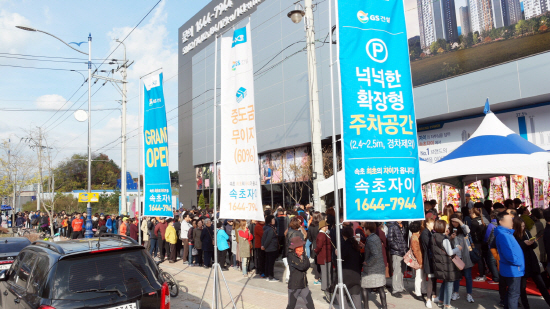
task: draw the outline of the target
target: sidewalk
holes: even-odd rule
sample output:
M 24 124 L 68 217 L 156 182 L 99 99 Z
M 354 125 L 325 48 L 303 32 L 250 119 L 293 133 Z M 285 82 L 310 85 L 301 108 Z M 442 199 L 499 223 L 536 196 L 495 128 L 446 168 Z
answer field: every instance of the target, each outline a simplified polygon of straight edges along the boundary
M 252 274 L 245 278 L 239 270 L 222 271 L 237 307 L 237 308 L 256 309 L 262 308 L 269 309 L 284 309 L 287 305 L 287 284 L 282 281 L 272 283 Z M 172 308 L 199 308 L 202 294 L 206 290 L 202 308 L 211 308 L 213 292 L 212 278 L 206 287 L 206 283 L 211 270 L 200 267 L 189 267 L 178 260 L 175 264 L 170 264 L 166 261 L 160 266 L 165 270 L 171 273 L 180 283 L 182 290 L 178 296 L 171 299 Z M 459 287 L 460 299 L 452 302 L 452 305 L 460 309 L 465 308 L 498 308 L 499 296 L 497 291 L 478 290 L 474 289 L 472 295 L 475 300 L 474 304 L 466 302 L 466 292 L 465 287 Z M 387 293 L 388 309 L 396 308 L 419 309 L 426 308 L 423 301 L 418 300 L 412 295 L 414 288 L 414 281 L 410 279 L 405 279 L 405 288 L 410 293 L 404 293 L 401 299 L 393 298 L 389 292 Z M 309 287 L 312 292 L 315 308 L 328 308 L 329 306 L 320 285 L 313 286 L 313 275 L 309 271 L 308 276 Z M 529 303 L 532 308 L 544 308 L 548 307 L 541 297 L 529 296 Z M 221 281 L 223 308 L 231 308 L 231 302 L 225 284 Z M 370 308 L 381 308 L 379 298 L 374 294 L 370 294 Z M 278 261 L 275 268 L 275 277 L 279 279 L 283 278 L 284 266 Z M 304 301 L 299 301 L 296 308 L 306 308 Z M 347 304 L 344 308 L 353 308 Z M 434 304 L 433 309 L 439 309 Z M 392 284 L 390 279 L 387 284 Z

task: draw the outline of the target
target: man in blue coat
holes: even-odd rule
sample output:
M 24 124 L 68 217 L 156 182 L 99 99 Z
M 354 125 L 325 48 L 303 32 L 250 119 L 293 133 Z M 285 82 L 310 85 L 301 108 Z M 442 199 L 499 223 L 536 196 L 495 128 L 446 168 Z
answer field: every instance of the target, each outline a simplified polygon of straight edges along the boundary
M 521 278 L 525 275 L 525 262 L 523 252 L 513 235 L 513 216 L 506 212 L 502 212 L 497 215 L 497 220 L 500 224 L 495 229 L 496 244 L 500 259 L 500 270 L 501 280 L 505 281 L 507 288 L 507 297 L 504 298 L 504 309 L 517 309 L 520 295 Z

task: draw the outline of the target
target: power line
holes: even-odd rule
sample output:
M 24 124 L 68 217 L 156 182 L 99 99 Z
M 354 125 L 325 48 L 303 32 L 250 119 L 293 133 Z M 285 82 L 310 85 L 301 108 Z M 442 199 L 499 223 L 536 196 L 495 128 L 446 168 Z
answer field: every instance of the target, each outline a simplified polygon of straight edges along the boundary
M 63 57 L 55 56 L 51 56 L 31 55 L 27 54 L 7 53 L 0 53 L 0 55 L 20 56 L 29 57 L 45 58 L 58 59 L 77 60 L 82 60 L 86 62 L 89 60 L 86 58 Z M 107 60 L 109 59 L 96 58 L 92 58 L 92 60 Z
M 82 71 L 84 72 L 88 70 L 75 70 L 65 69 L 53 68 L 35 67 L 22 66 L 14 65 L 10 65 L 0 64 L 0 66 L 10 67 L 19 68 L 35 69 L 44 70 L 63 71 Z
M 45 62 L 64 63 L 87 64 L 86 63 L 88 62 L 84 61 L 77 61 L 61 60 L 41 59 L 37 59 L 21 57 L 13 56 L 6 56 L 0 55 L 1 58 L 5 58 L 22 60 L 39 61 Z
M 119 43 L 107 57 L 102 62 L 96 69 L 96 72 L 105 62 L 118 48 L 133 32 L 145 19 L 156 7 L 162 0 L 159 0 L 149 11 L 138 23 L 126 36 L 123 40 L 119 42 Z

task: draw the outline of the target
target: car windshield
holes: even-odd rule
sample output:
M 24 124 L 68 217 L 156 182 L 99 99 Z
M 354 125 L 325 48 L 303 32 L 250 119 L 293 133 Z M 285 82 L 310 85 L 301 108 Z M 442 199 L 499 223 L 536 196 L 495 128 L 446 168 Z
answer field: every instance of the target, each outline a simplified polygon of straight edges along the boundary
M 9 242 L 7 243 L 4 242 L 0 243 L 0 253 L 6 253 L 19 252 L 24 248 L 30 244 L 30 242 Z
M 151 258 L 143 249 L 133 250 L 115 251 L 107 253 L 97 254 L 90 254 L 80 257 L 63 259 L 59 261 L 56 272 L 54 283 L 54 299 L 77 300 L 98 297 L 97 291 L 110 290 L 118 290 L 123 294 L 131 298 L 138 295 L 141 295 L 142 291 L 151 291 L 159 287 L 157 280 L 158 270 Z

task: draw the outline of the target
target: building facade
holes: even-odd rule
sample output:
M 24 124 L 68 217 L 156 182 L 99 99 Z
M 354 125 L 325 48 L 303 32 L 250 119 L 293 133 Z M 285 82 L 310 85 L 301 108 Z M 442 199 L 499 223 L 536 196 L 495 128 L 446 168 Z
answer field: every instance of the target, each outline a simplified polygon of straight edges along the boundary
M 454 0 L 443 0 L 439 1 L 423 0 L 418 0 L 417 3 L 418 17 L 420 33 L 420 40 L 422 49 L 427 49 L 431 44 L 439 39 L 445 39 L 448 43 L 457 42 L 458 40 L 458 33 Z
M 254 73 L 258 154 L 258 168 L 261 179 L 263 204 L 291 206 L 297 203 L 306 203 L 311 199 L 310 148 L 311 136 L 307 65 L 304 25 L 292 23 L 286 14 L 294 8 L 294 0 L 232 0 L 232 6 L 227 6 L 228 1 L 214 0 L 179 28 L 178 123 L 178 149 L 180 200 L 185 208 L 197 204 L 199 195 L 203 195 L 207 205 L 213 195 L 214 146 L 220 159 L 220 117 L 213 123 L 215 104 L 219 104 L 220 67 L 215 71 L 215 35 L 229 36 L 225 31 L 241 27 L 250 20 Z M 467 139 L 476 127 L 475 121 L 471 123 L 463 122 L 469 119 L 480 119 L 485 101 L 489 96 L 492 110 L 509 118 L 505 123 L 541 147 L 550 149 L 550 94 L 545 77 L 550 69 L 550 52 L 532 56 L 415 87 L 414 98 L 419 134 L 419 149 L 421 157 L 435 161 L 443 153 L 451 151 Z M 331 158 L 332 117 L 330 87 L 329 48 L 337 46 L 328 42 L 327 36 L 331 28 L 328 22 L 328 1 L 319 1 L 314 11 L 321 126 L 324 157 Z M 422 25 L 429 25 L 427 19 L 439 23 L 440 27 L 433 26 L 433 38 L 457 37 L 456 20 L 445 23 L 445 10 L 454 11 L 454 1 L 433 1 L 442 5 L 433 5 L 430 11 L 422 7 Z M 490 0 L 469 0 L 468 7 L 472 32 L 494 27 L 492 14 L 484 14 L 484 7 L 490 6 Z M 432 36 L 424 26 L 423 45 L 429 46 Z M 427 139 L 442 137 L 438 143 L 423 144 L 422 136 Z M 224 175 L 222 162 L 215 165 L 220 179 Z M 336 109 L 337 129 L 336 135 L 340 135 L 339 110 Z M 214 142 L 214 129 L 218 139 Z M 427 6 L 431 1 L 420 3 Z
M 465 7 L 461 7 L 460 6 L 459 11 L 461 22 L 461 29 L 462 33 L 461 34 L 465 36 L 469 33 L 472 32 L 471 28 L 469 12 L 469 8 L 467 6 Z
M 536 16 L 546 13 L 549 10 L 550 6 L 550 0 L 525 0 L 523 1 L 524 7 L 525 19 L 529 19 Z

